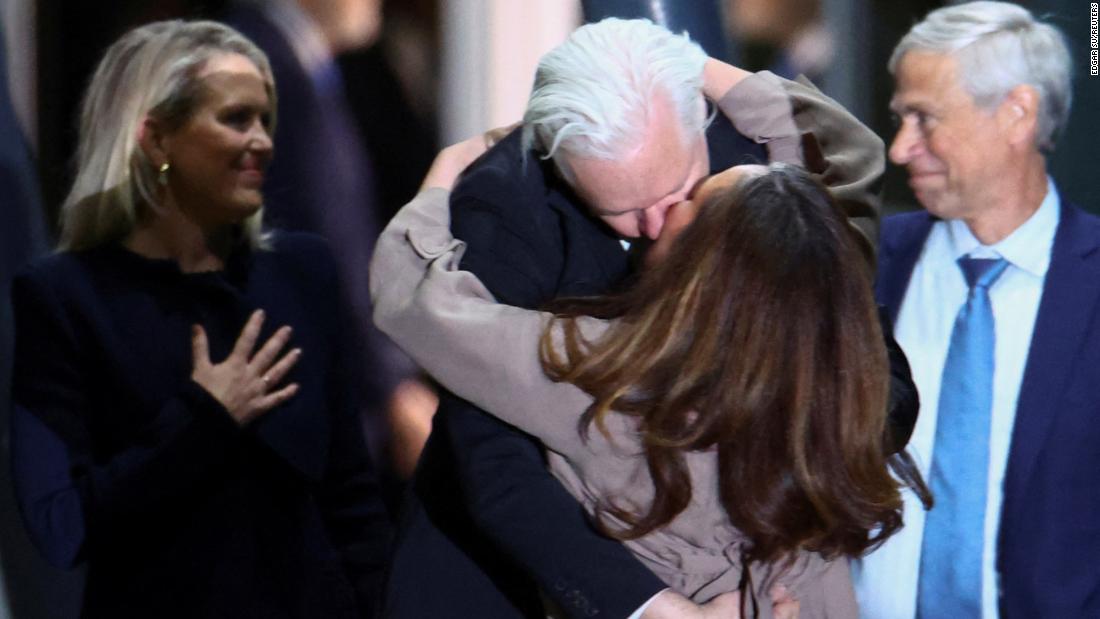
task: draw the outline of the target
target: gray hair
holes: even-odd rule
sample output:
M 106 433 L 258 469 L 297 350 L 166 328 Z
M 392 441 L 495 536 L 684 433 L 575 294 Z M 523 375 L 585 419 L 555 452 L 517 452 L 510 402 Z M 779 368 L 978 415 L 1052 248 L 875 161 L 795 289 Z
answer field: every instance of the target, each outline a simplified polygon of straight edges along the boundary
M 200 71 L 210 59 L 223 54 L 240 54 L 250 59 L 264 77 L 274 116 L 275 96 L 273 75 L 265 53 L 236 30 L 218 22 L 171 20 L 151 23 L 129 31 L 109 48 L 96 70 L 82 102 L 76 178 L 61 211 L 60 250 L 84 249 L 119 240 L 134 230 L 141 209 L 159 210 L 156 198 L 156 170 L 137 142 L 145 117 L 157 118 L 170 129 L 184 125 L 199 104 L 201 89 Z M 242 222 L 242 233 L 252 247 L 266 247 L 266 239 L 261 229 L 262 209 Z
M 677 35 L 645 19 L 628 20 L 610 18 L 578 28 L 563 43 L 540 58 L 531 95 L 524 115 L 523 142 L 525 149 L 533 148 L 545 158 L 552 158 L 560 173 L 571 182 L 572 174 L 564 158 L 570 156 L 609 160 L 618 158 L 642 143 L 649 110 L 656 94 L 663 93 L 681 122 L 687 139 L 702 132 L 708 121 L 702 93 L 702 73 L 708 55 L 685 34 Z
M 900 40 L 889 61 L 888 68 L 893 74 L 905 53 L 916 50 L 952 54 L 958 63 L 961 84 L 979 106 L 989 109 L 999 105 L 1011 89 L 1023 83 L 1034 87 L 1039 95 L 1037 146 L 1044 149 L 1052 148 L 1056 137 L 1068 120 L 1072 96 L 1072 61 L 1062 32 L 1055 26 L 1038 21 L 1026 8 L 1005 2 L 977 1 L 939 9 L 931 12 Z

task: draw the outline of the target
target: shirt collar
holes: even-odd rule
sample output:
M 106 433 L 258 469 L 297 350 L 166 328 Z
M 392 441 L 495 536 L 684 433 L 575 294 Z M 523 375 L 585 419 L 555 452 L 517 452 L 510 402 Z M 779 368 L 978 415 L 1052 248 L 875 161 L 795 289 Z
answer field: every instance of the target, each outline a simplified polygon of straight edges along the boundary
M 1056 229 L 1060 220 L 1061 199 L 1052 180 L 1048 175 L 1046 194 L 1037 211 L 1007 237 L 992 245 L 983 245 L 973 234 L 963 220 L 950 220 L 946 222 L 949 242 L 954 260 L 969 255 L 980 258 L 1003 257 L 1012 265 L 1037 277 L 1044 277 L 1049 266 L 1051 250 Z

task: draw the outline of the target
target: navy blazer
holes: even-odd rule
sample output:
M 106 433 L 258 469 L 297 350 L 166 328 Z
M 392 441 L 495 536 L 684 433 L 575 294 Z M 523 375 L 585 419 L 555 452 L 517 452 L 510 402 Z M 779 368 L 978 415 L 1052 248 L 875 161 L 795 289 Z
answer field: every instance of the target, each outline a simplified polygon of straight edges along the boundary
M 1007 466 L 996 559 L 1000 580 L 999 602 L 1002 618 L 1068 617 L 1100 617 L 1100 374 L 1100 219 L 1070 204 L 1063 204 L 1021 385 Z M 889 217 L 882 224 L 877 289 L 878 301 L 886 306 L 891 320 L 895 322 L 914 267 L 935 219 L 924 211 Z

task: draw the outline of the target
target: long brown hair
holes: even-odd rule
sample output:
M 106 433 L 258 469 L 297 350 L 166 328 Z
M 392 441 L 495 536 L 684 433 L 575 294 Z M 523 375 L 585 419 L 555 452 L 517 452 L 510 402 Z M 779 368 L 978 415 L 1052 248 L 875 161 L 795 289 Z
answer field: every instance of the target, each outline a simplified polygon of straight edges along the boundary
M 871 270 L 854 231 L 825 188 L 797 167 L 774 164 L 765 172 L 711 197 L 662 263 L 643 273 L 635 286 L 616 296 L 575 301 L 556 314 L 564 336 L 564 350 L 556 348 L 549 329 L 540 346 L 544 368 L 552 378 L 573 383 L 596 398 L 581 420 L 582 433 L 594 426 L 606 434 L 604 420 L 614 411 L 635 417 L 656 496 L 647 511 L 637 514 L 608 501 L 600 508 L 628 526 L 608 532 L 621 539 L 635 539 L 667 523 L 688 506 L 693 491 L 684 453 L 715 448 L 718 459 L 720 498 L 732 524 L 750 539 L 746 560 L 769 562 L 793 557 L 795 550 L 811 550 L 827 556 L 857 556 L 901 527 L 900 485 L 889 475 L 882 449 L 889 374 L 885 349 L 871 290 Z M 584 339 L 574 318 L 583 315 L 618 318 L 607 332 L 594 342 Z

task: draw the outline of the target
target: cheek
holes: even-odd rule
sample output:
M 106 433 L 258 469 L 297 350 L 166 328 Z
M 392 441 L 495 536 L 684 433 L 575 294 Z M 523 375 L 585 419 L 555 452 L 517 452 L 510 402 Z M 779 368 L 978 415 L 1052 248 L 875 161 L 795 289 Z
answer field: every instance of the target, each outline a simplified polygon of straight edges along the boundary
M 662 238 L 669 237 L 673 238 L 679 235 L 682 230 L 692 223 L 697 214 L 697 207 L 692 201 L 684 201 L 672 206 L 667 213 L 665 222 L 661 235 Z
M 954 139 L 950 136 L 938 134 L 934 134 L 926 138 L 924 151 L 927 157 L 933 160 L 941 168 L 947 171 L 954 166 L 950 165 L 953 160 L 952 153 L 955 153 L 957 147 Z

